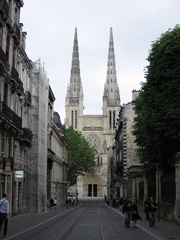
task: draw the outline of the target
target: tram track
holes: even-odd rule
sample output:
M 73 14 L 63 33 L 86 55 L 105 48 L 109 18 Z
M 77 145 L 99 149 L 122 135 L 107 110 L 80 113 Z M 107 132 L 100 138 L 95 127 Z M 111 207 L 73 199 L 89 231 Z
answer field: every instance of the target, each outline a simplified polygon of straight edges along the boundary
M 71 226 L 69 229 L 59 240 L 66 240 L 72 232 L 77 225 L 84 215 L 86 211 L 89 207 L 88 207 L 86 208 L 85 208 L 78 218 L 76 220 Z
M 67 220 L 64 223 L 65 225 L 68 220 L 68 218 L 67 217 L 73 213 L 71 212 L 77 211 L 79 209 L 79 205 L 78 207 L 61 213 L 47 220 L 29 228 L 12 236 L 8 237 L 8 240 L 12 239 L 14 240 L 18 239 L 17 240 L 21 239 L 22 240 L 27 240 L 34 239 L 34 235 L 37 234 L 38 234 L 44 231 L 44 227 L 46 230 L 51 229 L 51 228 L 54 224 L 55 223 L 60 222 L 58 221 Z M 35 232 L 32 232 L 33 231 Z

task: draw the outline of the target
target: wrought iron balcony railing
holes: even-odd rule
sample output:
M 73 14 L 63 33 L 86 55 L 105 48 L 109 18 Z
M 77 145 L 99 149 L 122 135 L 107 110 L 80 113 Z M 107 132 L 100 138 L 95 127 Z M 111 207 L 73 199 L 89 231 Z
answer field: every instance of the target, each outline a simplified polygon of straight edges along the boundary
M 4 121 L 8 123 L 13 127 L 13 126 L 20 131 L 22 128 L 22 118 L 21 118 L 12 110 L 2 101 L 0 101 L 0 117 L 1 121 Z
M 25 100 L 27 105 L 30 105 L 31 103 L 31 93 L 28 91 L 26 91 L 25 94 Z
M 11 71 L 11 76 L 13 81 L 14 79 L 17 85 L 17 91 L 20 95 L 24 93 L 23 83 L 22 82 L 19 78 L 19 74 L 15 68 L 13 67 Z
M 5 53 L 1 47 L 0 48 L 0 61 L 5 67 L 7 64 L 7 57 Z

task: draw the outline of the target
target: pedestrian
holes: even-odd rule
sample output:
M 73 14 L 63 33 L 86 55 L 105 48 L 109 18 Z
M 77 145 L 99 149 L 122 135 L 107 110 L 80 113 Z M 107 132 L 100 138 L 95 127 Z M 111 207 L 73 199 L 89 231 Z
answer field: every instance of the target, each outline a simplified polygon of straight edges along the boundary
M 139 218 L 139 213 L 137 201 L 134 199 L 133 198 L 132 207 L 132 217 L 131 218 L 133 222 L 133 227 L 137 227 L 136 222 Z
M 157 204 L 151 195 L 149 205 L 150 206 L 149 209 L 149 227 L 155 227 L 155 213 L 157 212 L 157 208 L 158 208 Z
M 7 236 L 8 223 L 9 209 L 9 202 L 10 201 L 6 200 L 6 196 L 7 196 L 4 192 L 2 198 L 0 201 L 0 231 L 1 233 L 2 226 L 4 223 L 4 227 L 3 236 Z
M 125 214 L 125 227 L 128 228 L 130 227 L 130 223 L 132 210 L 132 203 L 131 198 L 132 197 L 128 196 L 127 200 L 124 201 L 123 210 L 123 212 L 121 213 Z
M 57 200 L 58 199 L 54 198 L 54 206 L 55 210 L 57 206 Z
M 146 220 L 149 221 L 149 214 L 150 204 L 148 198 L 146 198 L 146 200 L 144 202 L 144 211 L 146 216 Z
M 69 207 L 69 200 L 67 198 L 65 202 L 66 204 L 66 209 L 70 208 Z
M 122 211 L 123 200 L 122 195 L 120 199 L 119 198 L 120 211 Z

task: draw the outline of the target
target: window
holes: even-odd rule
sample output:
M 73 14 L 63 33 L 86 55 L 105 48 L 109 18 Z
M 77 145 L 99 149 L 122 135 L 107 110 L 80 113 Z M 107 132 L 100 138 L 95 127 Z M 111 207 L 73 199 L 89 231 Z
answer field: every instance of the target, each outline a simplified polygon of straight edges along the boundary
M 77 128 L 77 110 L 75 110 L 75 128 Z
M 7 105 L 8 97 L 8 86 L 6 82 L 4 85 L 4 101 Z
M 113 111 L 113 129 L 115 126 L 115 119 L 116 121 L 115 111 Z
M 73 119 L 74 115 L 73 117 L 73 111 L 71 111 L 71 124 L 73 127 Z
M 111 111 L 109 111 L 109 129 L 111 129 L 112 121 L 112 120 L 111 117 L 112 119 L 111 112 Z

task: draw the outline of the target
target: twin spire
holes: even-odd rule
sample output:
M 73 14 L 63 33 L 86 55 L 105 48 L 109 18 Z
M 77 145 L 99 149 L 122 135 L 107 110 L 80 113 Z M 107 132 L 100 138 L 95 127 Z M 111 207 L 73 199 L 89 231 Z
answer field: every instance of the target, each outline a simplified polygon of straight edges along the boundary
M 110 29 L 110 34 L 109 45 L 108 58 L 107 75 L 106 82 L 104 88 L 104 93 L 103 97 L 104 101 L 107 101 L 107 106 L 120 106 L 120 102 L 119 89 L 117 82 L 116 73 L 116 69 L 115 58 L 114 49 L 113 32 L 111 27 Z M 84 97 L 83 96 L 83 92 L 80 74 L 80 63 L 79 58 L 78 43 L 77 28 L 75 28 L 74 41 L 72 58 L 72 62 L 70 78 L 70 84 L 68 88 L 67 95 L 67 97 L 75 102 L 75 98 L 77 98 L 77 102 L 80 96 Z

